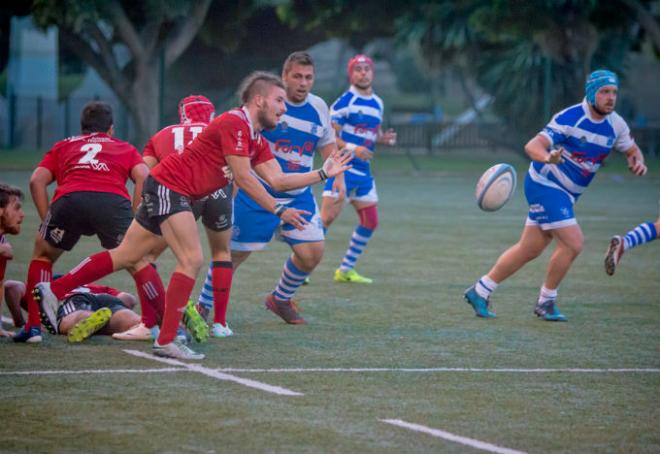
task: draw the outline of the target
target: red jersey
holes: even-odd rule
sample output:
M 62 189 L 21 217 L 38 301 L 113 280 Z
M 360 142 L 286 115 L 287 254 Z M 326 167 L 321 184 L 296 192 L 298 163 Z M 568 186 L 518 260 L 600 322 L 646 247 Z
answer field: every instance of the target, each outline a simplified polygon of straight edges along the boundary
M 67 293 L 63 298 L 67 298 L 75 294 L 85 293 L 96 294 L 108 294 L 112 296 L 118 296 L 121 292 L 118 290 L 111 287 L 101 285 L 93 284 L 87 284 L 76 288 Z
M 165 127 L 154 135 L 147 143 L 143 151 L 143 157 L 152 156 L 159 162 L 163 160 L 166 156 L 175 152 L 182 153 L 186 145 L 190 144 L 203 130 L 208 125 L 205 123 L 190 123 L 186 124 L 178 124 Z
M 194 199 L 200 199 L 227 185 L 229 182 L 224 175 L 223 169 L 227 164 L 225 156 L 232 155 L 249 157 L 252 167 L 269 160 L 274 159 L 267 142 L 252 126 L 249 116 L 244 109 L 233 109 L 213 120 L 197 137 L 193 142 L 187 145 L 182 154 L 171 154 L 152 169 L 151 174 L 158 182 L 179 193 Z
M 85 191 L 114 193 L 130 199 L 126 186 L 126 182 L 135 166 L 143 163 L 141 156 L 132 145 L 103 133 L 93 133 L 74 137 L 57 142 L 46 154 L 38 166 L 46 168 L 53 174 L 58 185 L 56 189 L 51 203 L 63 195 L 68 193 Z

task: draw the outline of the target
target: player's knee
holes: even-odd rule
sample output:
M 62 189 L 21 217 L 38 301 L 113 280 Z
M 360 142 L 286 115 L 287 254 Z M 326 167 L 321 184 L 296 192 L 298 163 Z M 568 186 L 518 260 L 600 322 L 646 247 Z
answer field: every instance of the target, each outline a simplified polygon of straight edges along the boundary
M 183 269 L 187 271 L 192 275 L 197 275 L 203 265 L 204 260 L 202 254 L 189 254 L 185 256 L 178 259 L 179 264 Z
M 379 223 L 377 205 L 371 205 L 373 206 L 366 207 L 359 210 L 358 213 L 360 221 L 360 225 L 364 227 L 373 231 L 377 229 Z

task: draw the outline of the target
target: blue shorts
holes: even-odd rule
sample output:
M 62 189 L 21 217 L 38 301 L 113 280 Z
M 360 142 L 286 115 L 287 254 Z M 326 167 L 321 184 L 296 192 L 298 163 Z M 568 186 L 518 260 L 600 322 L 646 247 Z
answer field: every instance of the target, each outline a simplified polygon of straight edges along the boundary
M 346 189 L 346 200 L 351 201 L 378 203 L 378 198 L 375 181 L 372 175 L 359 172 L 360 173 L 355 173 L 348 169 L 344 174 Z M 323 193 L 323 197 L 337 197 L 336 193 L 332 192 L 332 186 L 334 182 L 334 178 L 330 178 L 326 182 Z
M 239 190 L 234 201 L 234 219 L 231 249 L 241 251 L 256 251 L 264 249 L 271 240 L 276 230 L 280 227 L 280 234 L 283 241 L 291 245 L 302 243 L 324 241 L 324 234 L 320 214 L 311 190 L 306 191 L 292 199 L 278 199 L 279 202 L 289 207 L 307 211 L 312 214 L 303 216 L 309 222 L 302 231 L 289 224 L 283 223 L 279 217 L 264 209 L 254 201 L 243 191 Z
M 560 189 L 550 187 L 534 182 L 528 174 L 525 179 L 524 189 L 526 198 L 530 208 L 525 225 L 537 225 L 543 230 L 551 230 L 578 224 L 573 210 L 574 204 L 570 196 L 565 192 Z

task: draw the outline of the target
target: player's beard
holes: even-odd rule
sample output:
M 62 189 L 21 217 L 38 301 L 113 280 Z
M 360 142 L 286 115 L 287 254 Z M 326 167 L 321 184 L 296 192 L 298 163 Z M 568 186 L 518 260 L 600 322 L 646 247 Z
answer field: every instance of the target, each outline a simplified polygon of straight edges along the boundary
M 267 104 L 259 110 L 257 115 L 259 124 L 261 125 L 263 129 L 269 130 L 273 129 L 277 126 L 278 120 L 276 116 L 274 121 L 270 118 L 268 114 L 269 107 Z
M 614 104 L 612 107 L 609 111 L 605 111 L 600 108 L 597 103 L 594 103 L 592 106 L 595 111 L 600 115 L 602 116 L 606 116 L 610 114 L 613 110 L 614 112 Z

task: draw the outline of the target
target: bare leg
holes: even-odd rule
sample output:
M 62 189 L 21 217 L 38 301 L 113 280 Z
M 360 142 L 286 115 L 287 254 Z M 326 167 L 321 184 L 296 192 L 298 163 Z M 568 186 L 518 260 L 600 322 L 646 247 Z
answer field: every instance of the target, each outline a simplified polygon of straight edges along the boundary
M 495 264 L 488 273 L 487 276 L 497 283 L 499 283 L 511 276 L 527 263 L 540 255 L 552 240 L 552 234 L 545 232 L 539 227 L 534 225 L 525 225 L 519 241 L 508 249 L 500 256 Z
M 544 285 L 547 289 L 557 289 L 570 267 L 572 263 L 582 251 L 584 242 L 583 234 L 578 224 L 554 230 L 552 232 L 553 237 L 557 239 L 557 245 L 550 259 L 547 270 Z

